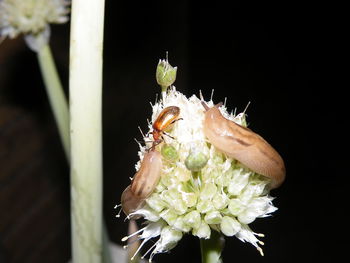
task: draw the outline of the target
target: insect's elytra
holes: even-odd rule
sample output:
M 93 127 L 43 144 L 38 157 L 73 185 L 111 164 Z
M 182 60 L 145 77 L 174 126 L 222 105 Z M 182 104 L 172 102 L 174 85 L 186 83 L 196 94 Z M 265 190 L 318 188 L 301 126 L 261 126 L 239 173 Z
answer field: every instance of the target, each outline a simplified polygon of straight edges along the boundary
M 158 116 L 154 122 L 152 126 L 153 130 L 152 132 L 154 140 L 152 147 L 153 148 L 157 145 L 163 141 L 162 135 L 167 128 L 173 123 L 179 119 L 180 112 L 180 108 L 176 106 L 169 106 L 165 108 L 164 108 Z
M 251 130 L 225 118 L 221 113 L 217 106 L 210 108 L 203 102 L 202 103 L 205 109 L 204 129 L 204 133 L 210 142 L 212 144 L 220 151 L 224 153 L 229 157 L 237 160 L 245 166 L 255 172 L 271 179 L 271 188 L 276 188 L 281 185 L 285 178 L 285 168 L 284 161 L 275 149 L 265 140 L 262 137 Z

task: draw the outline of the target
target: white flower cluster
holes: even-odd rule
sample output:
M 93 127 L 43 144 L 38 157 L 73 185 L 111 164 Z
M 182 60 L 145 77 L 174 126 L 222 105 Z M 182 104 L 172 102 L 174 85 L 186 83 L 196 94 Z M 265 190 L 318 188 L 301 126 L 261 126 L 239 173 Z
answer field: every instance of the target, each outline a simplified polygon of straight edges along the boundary
M 6 38 L 4 37 L 15 38 L 20 34 L 24 34 L 33 37 L 40 35 L 44 35 L 46 40 L 49 38 L 49 23 L 64 23 L 68 21 L 69 5 L 71 1 L 65 0 L 0 0 L 0 38 Z
M 153 105 L 152 123 L 164 108 L 170 106 L 176 106 L 180 108 L 180 120 L 175 122 L 171 128 L 164 137 L 165 142 L 155 148 L 163 153 L 163 167 L 160 181 L 152 195 L 146 199 L 146 205 L 128 216 L 140 215 L 147 220 L 147 226 L 132 235 L 141 233 L 139 237 L 144 240 L 140 248 L 150 239 L 160 236 L 157 242 L 148 250 L 144 256 L 151 252 L 150 261 L 155 254 L 165 252 L 173 248 L 182 237 L 184 233 L 191 233 L 196 236 L 206 239 L 210 238 L 211 231 L 218 231 L 227 236 L 235 236 L 242 241 L 251 243 L 263 254 L 262 250 L 258 244 L 264 244 L 255 237 L 264 235 L 252 232 L 248 225 L 257 218 L 266 216 L 278 209 L 272 205 L 273 198 L 269 196 L 268 179 L 249 170 L 236 161 L 227 157 L 210 144 L 203 132 L 203 123 L 205 111 L 199 98 L 193 95 L 188 100 L 184 95 L 172 88 L 167 93 L 163 100 Z M 185 164 L 190 155 L 203 154 L 206 163 L 199 171 L 191 172 Z M 220 106 L 220 112 L 227 118 L 245 126 L 245 114 L 239 114 L 235 116 L 227 112 L 224 106 Z M 168 159 L 162 148 L 171 145 L 176 151 L 176 158 Z M 147 148 L 140 145 L 139 155 L 141 160 Z M 152 134 L 148 133 L 144 139 L 148 141 L 152 141 Z M 213 101 L 206 102 L 209 107 L 213 107 Z M 141 162 L 137 162 L 136 169 L 138 170 Z M 150 132 L 153 124 L 149 124 Z

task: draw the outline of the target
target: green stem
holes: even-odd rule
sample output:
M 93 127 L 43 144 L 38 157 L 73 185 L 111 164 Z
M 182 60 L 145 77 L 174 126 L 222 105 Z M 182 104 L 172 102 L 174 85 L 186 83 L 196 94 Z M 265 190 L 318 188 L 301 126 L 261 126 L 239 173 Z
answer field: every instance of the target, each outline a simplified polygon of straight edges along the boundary
M 161 92 L 163 101 L 164 100 L 166 96 L 166 94 L 168 87 L 166 86 L 161 86 Z
M 40 67 L 49 100 L 59 132 L 60 137 L 63 144 L 63 146 L 68 162 L 70 159 L 70 150 L 69 127 L 69 113 L 67 100 L 62 87 L 55 65 L 51 50 L 48 43 L 39 50 L 37 54 Z
M 102 262 L 103 258 L 102 209 L 102 58 L 104 11 L 104 0 L 73 0 L 72 5 L 70 51 L 70 78 L 69 82 L 70 90 L 70 127 L 71 149 L 71 212 L 72 234 L 72 255 L 74 263 Z
M 216 231 L 212 231 L 211 233 L 211 237 L 208 239 L 200 239 L 202 261 L 202 263 L 221 263 L 222 261 L 221 257 L 221 253 L 224 247 L 224 239 L 221 234 Z
M 51 50 L 49 45 L 45 45 L 39 50 L 37 54 L 40 68 L 43 78 L 49 100 L 55 119 L 56 123 L 58 127 L 60 137 L 66 156 L 68 162 L 70 162 L 70 153 L 69 114 L 69 110 L 68 103 L 61 84 L 54 61 Z M 111 262 L 111 259 L 108 247 L 109 243 L 108 233 L 104 223 L 103 232 L 103 244 L 104 248 L 103 262 Z

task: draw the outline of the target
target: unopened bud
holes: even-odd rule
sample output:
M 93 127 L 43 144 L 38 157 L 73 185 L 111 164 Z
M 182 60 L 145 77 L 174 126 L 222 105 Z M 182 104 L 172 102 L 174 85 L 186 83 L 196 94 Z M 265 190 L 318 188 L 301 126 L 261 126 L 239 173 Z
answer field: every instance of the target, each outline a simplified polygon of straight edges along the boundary
M 207 163 L 208 161 L 208 157 L 204 153 L 197 151 L 192 151 L 188 156 L 185 161 L 185 165 L 187 169 L 193 172 L 197 172 L 201 170 Z
M 160 60 L 157 67 L 156 72 L 156 78 L 157 82 L 162 88 L 166 88 L 170 86 L 174 83 L 176 79 L 177 67 L 173 67 L 169 64 L 168 60 Z
M 161 149 L 161 153 L 164 158 L 169 161 L 172 162 L 176 161 L 178 159 L 178 155 L 177 151 L 174 146 L 172 146 L 168 144 L 164 144 Z
M 224 216 L 222 219 L 220 226 L 221 231 L 224 235 L 229 236 L 234 236 L 239 230 L 240 232 L 241 227 L 240 223 L 235 219 L 231 217 L 227 216 Z

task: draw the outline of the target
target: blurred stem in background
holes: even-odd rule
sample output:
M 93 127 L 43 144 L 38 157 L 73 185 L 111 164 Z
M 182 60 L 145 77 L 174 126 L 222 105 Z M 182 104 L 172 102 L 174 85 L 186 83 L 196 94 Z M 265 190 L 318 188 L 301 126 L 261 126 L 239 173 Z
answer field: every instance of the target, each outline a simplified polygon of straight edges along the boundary
M 59 133 L 63 146 L 68 162 L 70 161 L 70 149 L 69 126 L 69 110 L 67 100 L 59 78 L 49 45 L 46 43 L 43 47 L 38 50 L 37 55 L 41 71 L 44 81 L 47 93 L 52 110 L 58 127 Z
M 104 0 L 73 0 L 72 5 L 70 51 L 70 78 L 69 82 L 70 102 L 70 127 L 71 149 L 71 212 L 72 234 L 72 257 L 74 263 L 102 262 L 104 253 L 102 229 L 102 87 L 102 60 L 103 40 Z

